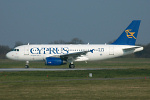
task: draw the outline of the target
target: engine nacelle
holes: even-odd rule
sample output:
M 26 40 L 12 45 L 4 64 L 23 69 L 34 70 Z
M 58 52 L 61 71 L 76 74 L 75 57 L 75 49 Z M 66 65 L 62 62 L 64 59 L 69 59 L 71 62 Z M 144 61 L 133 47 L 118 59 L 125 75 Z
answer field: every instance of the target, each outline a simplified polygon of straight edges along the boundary
M 47 65 L 52 65 L 53 66 L 66 64 L 66 61 L 63 61 L 62 59 L 54 57 L 47 57 L 45 63 Z

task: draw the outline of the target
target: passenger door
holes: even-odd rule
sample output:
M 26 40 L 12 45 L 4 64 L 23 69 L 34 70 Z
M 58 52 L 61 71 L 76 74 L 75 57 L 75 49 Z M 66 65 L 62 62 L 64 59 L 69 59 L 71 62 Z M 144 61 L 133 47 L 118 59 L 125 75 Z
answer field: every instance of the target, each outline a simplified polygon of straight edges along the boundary
M 24 55 L 29 55 L 29 45 L 26 45 L 24 48 Z

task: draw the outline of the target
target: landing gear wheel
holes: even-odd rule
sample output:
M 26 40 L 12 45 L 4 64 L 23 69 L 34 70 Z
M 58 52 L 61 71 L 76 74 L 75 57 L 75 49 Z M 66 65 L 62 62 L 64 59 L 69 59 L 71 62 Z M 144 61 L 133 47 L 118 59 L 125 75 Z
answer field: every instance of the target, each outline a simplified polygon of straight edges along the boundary
M 29 65 L 25 65 L 25 68 L 29 68 Z
M 25 68 L 29 68 L 29 61 L 26 61 L 26 63 Z
M 75 68 L 75 65 L 74 64 L 70 64 L 69 67 L 70 68 Z

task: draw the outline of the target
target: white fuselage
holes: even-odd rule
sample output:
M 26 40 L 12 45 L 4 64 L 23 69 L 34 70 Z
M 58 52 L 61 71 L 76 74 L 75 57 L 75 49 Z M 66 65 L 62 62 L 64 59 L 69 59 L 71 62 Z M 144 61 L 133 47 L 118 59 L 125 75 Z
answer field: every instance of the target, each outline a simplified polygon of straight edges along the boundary
M 108 45 L 91 45 L 87 44 L 69 45 L 64 44 L 60 45 L 48 45 L 44 44 L 38 45 L 24 45 L 16 47 L 14 50 L 6 54 L 7 58 L 15 60 L 26 61 L 26 68 L 29 68 L 29 64 L 28 66 L 29 61 L 37 61 L 44 60 L 46 65 L 62 65 L 67 63 L 67 62 L 71 63 L 69 64 L 69 68 L 75 68 L 75 65 L 72 63 L 75 61 L 85 61 L 102 60 L 106 59 L 113 58 L 129 54 L 143 50 L 143 47 L 137 46 L 135 46 L 135 44 L 137 37 L 138 32 L 141 20 L 133 20 L 129 25 L 118 38 L 112 44 Z
M 48 45 L 44 45 L 40 44 L 42 45 L 24 45 L 16 47 L 14 50 L 8 53 L 7 54 L 6 56 L 11 59 L 15 60 L 26 61 L 37 61 L 44 60 L 48 57 L 59 57 L 61 55 L 72 54 L 72 53 L 88 51 L 85 55 L 83 55 L 79 56 L 74 59 L 72 57 L 73 61 L 86 61 L 101 60 L 117 57 L 133 53 L 139 51 L 143 50 L 143 47 L 138 46 L 124 45 L 89 45 L 90 44 L 82 45 Z M 73 62 L 71 61 L 69 61 L 69 58 L 67 62 Z M 132 49 L 133 48 L 135 49 Z

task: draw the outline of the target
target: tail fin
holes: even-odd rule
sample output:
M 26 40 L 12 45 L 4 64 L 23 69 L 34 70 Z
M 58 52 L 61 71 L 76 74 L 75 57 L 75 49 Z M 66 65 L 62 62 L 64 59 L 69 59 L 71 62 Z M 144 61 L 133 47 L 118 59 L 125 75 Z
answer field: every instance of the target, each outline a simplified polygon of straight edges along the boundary
M 112 44 L 117 45 L 135 45 L 135 44 L 137 37 L 138 31 L 140 24 L 141 21 L 139 20 L 133 20 L 130 24 L 119 37 L 117 40 L 112 43 Z

